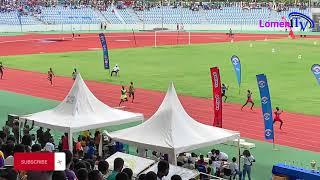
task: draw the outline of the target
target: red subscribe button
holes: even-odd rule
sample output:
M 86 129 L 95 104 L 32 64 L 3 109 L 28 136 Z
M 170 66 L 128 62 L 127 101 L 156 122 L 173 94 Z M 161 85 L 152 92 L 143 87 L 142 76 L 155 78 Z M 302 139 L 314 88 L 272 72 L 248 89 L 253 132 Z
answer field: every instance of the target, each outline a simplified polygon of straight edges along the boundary
M 66 162 L 65 153 L 53 153 L 42 152 L 38 153 L 15 153 L 14 156 L 14 168 L 17 170 L 22 170 L 29 171 L 27 170 L 38 171 L 62 171 L 66 169 Z

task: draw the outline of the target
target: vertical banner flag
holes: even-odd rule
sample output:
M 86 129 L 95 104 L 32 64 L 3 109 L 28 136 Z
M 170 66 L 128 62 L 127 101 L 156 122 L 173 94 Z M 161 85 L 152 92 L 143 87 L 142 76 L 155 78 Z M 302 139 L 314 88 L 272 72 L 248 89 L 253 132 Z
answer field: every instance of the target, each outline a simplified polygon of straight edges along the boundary
M 320 65 L 318 64 L 314 64 L 311 68 L 311 70 L 313 73 L 319 84 L 320 86 Z
M 213 126 L 220 127 L 221 129 L 222 125 L 222 105 L 221 88 L 221 84 L 220 75 L 218 67 L 217 67 L 210 68 L 213 90 L 213 95 L 214 113 L 214 121 Z
M 265 128 L 265 132 L 264 132 L 266 141 L 267 140 L 273 140 L 274 138 L 273 122 L 272 113 L 272 108 L 271 101 L 268 84 L 266 75 L 262 74 L 258 74 L 260 75 L 256 75 L 258 85 L 260 93 L 261 101 L 262 112 L 264 121 Z
M 233 64 L 237 79 L 239 87 L 240 87 L 241 81 L 241 68 L 240 59 L 235 55 L 234 54 L 231 58 L 231 60 L 232 64 Z
M 109 69 L 110 68 L 109 65 L 109 60 L 108 51 L 106 39 L 104 34 L 102 33 L 100 33 L 99 36 L 101 43 L 103 51 L 104 67 L 105 69 Z

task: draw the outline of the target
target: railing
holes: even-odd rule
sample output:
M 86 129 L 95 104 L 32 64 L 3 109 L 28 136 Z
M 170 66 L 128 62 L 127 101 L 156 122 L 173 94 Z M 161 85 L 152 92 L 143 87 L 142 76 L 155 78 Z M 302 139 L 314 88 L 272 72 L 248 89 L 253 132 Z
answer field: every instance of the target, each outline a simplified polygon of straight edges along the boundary
M 226 179 L 219 177 L 211 175 L 204 173 L 200 172 L 200 174 L 207 176 L 209 176 L 211 179 L 216 180 L 226 180 Z

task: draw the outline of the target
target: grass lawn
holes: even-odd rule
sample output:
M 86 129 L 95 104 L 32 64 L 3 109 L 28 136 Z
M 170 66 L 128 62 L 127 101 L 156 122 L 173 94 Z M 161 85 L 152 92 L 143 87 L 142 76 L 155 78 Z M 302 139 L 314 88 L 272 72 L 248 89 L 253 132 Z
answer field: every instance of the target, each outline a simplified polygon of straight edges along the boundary
M 18 32 L 0 32 L 0 36 L 14 36 L 23 35 L 26 33 Z
M 272 151 L 272 144 L 253 140 L 246 140 L 255 143 L 257 147 L 250 152 L 255 156 L 256 160 L 253 167 L 252 171 L 253 175 L 252 176 L 254 180 L 269 180 L 271 176 L 272 165 L 278 162 L 286 162 L 289 164 L 293 164 L 298 165 L 304 167 L 310 168 L 310 161 L 313 160 L 320 162 L 320 158 L 319 154 L 311 152 L 283 146 L 278 146 L 279 151 Z M 19 114 L 17 115 L 32 113 L 51 108 L 57 105 L 59 102 L 50 100 L 32 97 L 32 96 L 21 95 L 4 91 L 0 91 L 0 97 L 3 99 L 0 103 L 0 127 L 2 127 L 7 119 L 7 115 L 10 113 Z M 216 146 L 200 149 L 195 151 L 196 153 L 200 154 L 205 154 L 213 148 L 213 147 L 227 153 L 230 159 L 233 157 L 237 157 L 237 148 L 232 146 L 222 145 L 216 145 Z M 112 131 L 125 128 L 131 126 L 138 124 L 136 123 L 127 124 L 118 126 L 107 127 L 107 131 Z M 53 134 L 56 140 L 60 137 L 60 133 L 54 132 Z M 132 146 L 129 151 L 134 154 L 135 150 Z M 38 129 L 35 127 L 34 131 Z
M 85 79 L 107 82 L 118 84 L 127 84 L 131 81 L 135 82 L 136 87 L 165 91 L 170 81 L 174 81 L 177 89 L 178 93 L 207 98 L 212 98 L 211 82 L 209 68 L 215 66 L 220 67 L 222 82 L 229 85 L 228 100 L 232 102 L 241 103 L 245 101 L 247 88 L 253 90 L 253 97 L 257 105 L 260 105 L 259 100 L 259 94 L 256 81 L 256 75 L 260 73 L 266 73 L 269 82 L 273 106 L 279 106 L 286 111 L 297 112 L 308 114 L 320 115 L 319 106 L 320 106 L 319 91 L 319 87 L 310 69 L 312 64 L 316 63 L 320 56 L 319 52 L 320 44 L 314 45 L 314 40 L 276 40 L 272 41 L 252 41 L 232 43 L 219 43 L 202 45 L 182 46 L 168 46 L 155 48 L 149 47 L 145 48 L 115 49 L 109 52 L 112 66 L 119 64 L 121 70 L 120 77 L 110 77 L 103 68 L 102 51 L 74 52 L 58 54 L 46 54 L 15 56 L 3 58 L 4 65 L 9 67 L 42 72 L 45 74 L 50 66 L 57 75 L 70 76 L 72 71 L 73 67 L 77 67 Z M 230 57 L 235 54 L 240 58 L 242 65 L 242 83 L 240 96 L 233 67 L 230 61 Z M 302 59 L 298 59 L 298 55 L 302 55 Z M 274 47 L 276 53 L 271 53 Z M 248 46 L 252 43 L 253 47 Z
M 8 114 L 24 115 L 39 111 L 46 110 L 51 108 L 58 104 L 58 101 L 55 101 L 38 98 L 35 97 L 22 95 L 9 92 L 5 91 L 0 91 L 1 102 L 0 103 L 0 126 L 2 131 L 2 128 L 5 124 L 5 122 L 7 119 Z

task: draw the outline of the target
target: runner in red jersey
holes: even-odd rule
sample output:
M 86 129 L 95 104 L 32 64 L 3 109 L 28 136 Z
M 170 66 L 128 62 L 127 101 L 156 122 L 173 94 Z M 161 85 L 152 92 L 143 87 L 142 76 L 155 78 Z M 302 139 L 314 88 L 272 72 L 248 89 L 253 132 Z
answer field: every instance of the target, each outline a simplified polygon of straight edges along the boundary
M 252 99 L 252 93 L 249 89 L 247 92 L 247 100 L 245 104 L 241 107 L 241 111 L 243 108 L 244 107 L 249 103 L 251 103 L 251 108 L 249 109 L 253 110 L 254 103 Z
M 273 125 L 276 121 L 280 122 L 280 130 L 282 128 L 283 122 L 280 117 L 280 114 L 282 114 L 283 110 L 280 111 L 279 107 L 276 107 L 276 111 L 274 112 L 275 116 L 273 123 Z

